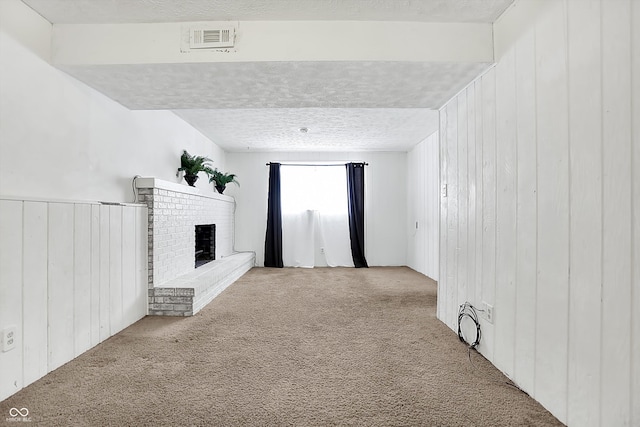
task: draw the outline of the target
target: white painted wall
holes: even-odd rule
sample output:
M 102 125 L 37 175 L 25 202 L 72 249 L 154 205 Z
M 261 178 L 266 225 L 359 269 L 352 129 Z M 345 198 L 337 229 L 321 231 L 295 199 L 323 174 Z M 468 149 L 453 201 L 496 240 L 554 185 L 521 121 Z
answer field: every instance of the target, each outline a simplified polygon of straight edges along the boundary
M 169 111 L 131 111 L 49 65 L 51 34 L 51 25 L 19 0 L 1 0 L 0 5 L 0 195 L 27 197 L 128 202 L 134 201 L 131 182 L 134 175 L 153 176 L 172 182 L 181 181 L 175 176 L 182 148 L 193 154 L 206 155 L 214 160 L 214 166 L 225 168 L 225 153 L 192 127 Z M 197 185 L 202 188 L 210 186 L 203 176 Z
M 407 155 L 407 179 L 408 191 L 407 195 L 408 211 L 407 230 L 408 236 L 407 265 L 417 271 L 437 281 L 439 277 L 439 208 L 440 198 L 439 181 L 440 177 L 439 164 L 439 133 L 435 132 L 415 146 Z
M 0 331 L 13 324 L 17 327 L 18 347 L 0 355 L 0 401 L 146 315 L 147 264 L 146 260 L 147 220 L 146 208 L 139 206 L 102 205 L 90 202 L 67 202 L 63 200 L 93 200 L 124 202 L 133 200 L 132 179 L 135 175 L 155 176 L 173 182 L 180 180 L 175 175 L 182 149 L 214 158 L 216 166 L 224 168 L 224 152 L 172 113 L 162 112 L 132 112 L 50 66 L 51 25 L 18 0 L 0 0 Z M 199 186 L 210 188 L 205 181 Z
M 287 153 L 227 153 L 228 172 L 237 174 L 241 187 L 229 185 L 224 193 L 236 197 L 235 236 L 235 249 L 241 251 L 255 251 L 257 265 L 263 266 L 268 190 L 268 171 L 267 162 L 322 161 L 364 161 L 369 163 L 365 170 L 365 255 L 370 266 L 397 265 L 406 265 L 406 208 L 406 152 L 303 153 L 291 152 Z
M 11 326 L 16 327 L 16 348 L 0 354 L 0 401 L 4 399 L 145 316 L 147 312 L 147 208 L 141 205 L 103 205 L 96 203 L 75 203 L 34 201 L 0 198 L 0 331 Z
M 441 199 L 441 272 L 439 286 L 438 317 L 455 330 L 458 305 L 468 300 L 481 309 L 482 300 L 494 305 L 494 324 L 482 321 L 482 341 L 479 350 L 511 379 L 569 426 L 640 426 L 640 178 L 640 28 L 640 3 L 633 0 L 519 0 L 495 25 L 497 65 L 441 109 L 441 180 L 448 185 L 448 197 Z

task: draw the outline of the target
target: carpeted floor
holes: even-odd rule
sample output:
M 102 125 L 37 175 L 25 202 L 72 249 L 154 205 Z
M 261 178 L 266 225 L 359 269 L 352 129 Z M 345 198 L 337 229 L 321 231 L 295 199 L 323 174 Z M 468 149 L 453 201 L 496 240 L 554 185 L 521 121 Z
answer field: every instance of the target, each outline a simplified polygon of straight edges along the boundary
M 563 425 L 535 401 L 509 383 L 508 379 L 474 351 L 469 359 L 466 344 L 435 318 L 436 284 L 408 268 L 379 268 L 253 269 L 225 291 L 194 318 L 147 317 L 6 400 L 0 403 L 0 424 L 13 407 L 29 409 L 32 423 L 45 425 L 102 426 L 196 426 L 328 426 L 332 425 L 393 426 L 538 426 Z

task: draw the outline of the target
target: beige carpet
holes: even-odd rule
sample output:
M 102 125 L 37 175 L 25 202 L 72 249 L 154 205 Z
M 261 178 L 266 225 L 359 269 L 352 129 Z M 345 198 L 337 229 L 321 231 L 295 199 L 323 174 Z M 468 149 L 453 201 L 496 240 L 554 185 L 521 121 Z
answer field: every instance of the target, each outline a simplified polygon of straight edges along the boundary
M 407 426 L 533 426 L 562 425 L 536 402 L 509 383 L 507 378 L 474 351 L 468 359 L 467 347 L 435 317 L 436 284 L 416 272 L 403 267 L 359 269 L 340 268 L 294 269 L 253 269 L 192 318 L 147 317 L 6 400 L 0 403 L 0 423 L 4 422 L 11 407 L 28 407 L 33 424 L 87 426 L 169 426 L 192 425 L 233 426 L 328 426 L 332 425 Z

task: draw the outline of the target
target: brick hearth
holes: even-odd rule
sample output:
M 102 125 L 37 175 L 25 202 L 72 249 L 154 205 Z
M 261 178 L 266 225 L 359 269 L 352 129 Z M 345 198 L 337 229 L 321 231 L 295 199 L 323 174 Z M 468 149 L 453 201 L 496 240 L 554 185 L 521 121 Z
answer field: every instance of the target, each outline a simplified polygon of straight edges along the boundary
M 148 258 L 149 314 L 174 315 L 179 316 L 192 315 L 204 305 L 201 303 L 202 295 L 209 294 L 208 288 L 214 288 L 228 279 L 215 271 L 226 271 L 233 265 L 232 272 L 236 279 L 253 266 L 256 257 L 252 252 L 250 256 L 237 256 L 233 250 L 234 214 L 234 198 L 213 192 L 152 178 L 138 178 L 135 183 L 138 190 L 138 201 L 147 204 L 149 217 L 148 226 Z M 209 277 L 201 277 L 208 285 L 192 282 L 190 287 L 173 286 L 173 282 L 180 282 L 180 278 L 194 272 L 195 248 L 195 225 L 215 224 L 216 234 L 216 260 L 201 267 L 211 272 Z M 179 294 L 166 295 L 167 289 L 180 289 Z M 169 301 L 170 297 L 178 299 Z

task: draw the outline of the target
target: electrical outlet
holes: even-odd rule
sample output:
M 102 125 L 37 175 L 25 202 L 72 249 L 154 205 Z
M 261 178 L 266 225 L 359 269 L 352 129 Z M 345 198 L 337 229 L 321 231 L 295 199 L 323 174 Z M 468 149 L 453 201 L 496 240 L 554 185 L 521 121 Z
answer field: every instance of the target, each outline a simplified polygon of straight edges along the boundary
M 324 247 L 321 247 L 320 249 L 320 253 L 323 254 L 325 253 L 325 251 Z
M 448 191 L 447 184 L 442 184 L 441 187 L 441 196 L 443 197 L 447 197 L 448 193 Z
M 483 313 L 485 318 L 489 323 L 493 324 L 494 316 L 494 307 L 491 305 L 485 302 L 483 302 L 484 309 Z
M 12 325 L 2 330 L 0 337 L 1 342 L 2 352 L 7 352 L 15 348 L 17 336 L 16 335 L 16 326 Z

